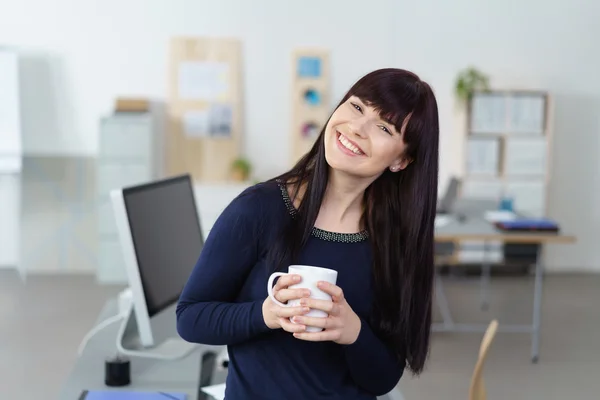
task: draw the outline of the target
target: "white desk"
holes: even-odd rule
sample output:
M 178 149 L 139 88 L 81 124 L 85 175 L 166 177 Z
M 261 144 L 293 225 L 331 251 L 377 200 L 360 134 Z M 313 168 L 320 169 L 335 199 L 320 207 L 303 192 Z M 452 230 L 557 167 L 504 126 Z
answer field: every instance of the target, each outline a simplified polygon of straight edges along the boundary
M 542 246 L 549 243 L 560 244 L 567 244 L 575 242 L 575 237 L 562 233 L 528 232 L 506 232 L 498 229 L 484 218 L 484 212 L 493 208 L 488 201 L 468 200 L 463 200 L 456 206 L 456 213 L 463 213 L 466 218 L 463 222 L 455 217 L 448 223 L 435 228 L 435 240 L 439 243 L 454 243 L 455 247 L 459 246 L 462 241 L 481 241 L 484 245 L 484 257 L 482 261 L 482 305 L 487 306 L 487 286 L 489 286 L 491 262 L 486 256 L 488 244 L 495 242 L 537 245 L 537 257 L 534 274 L 533 312 L 531 324 L 507 324 L 501 323 L 498 329 L 499 332 L 531 333 L 531 361 L 537 364 L 539 357 L 544 266 L 541 251 Z M 436 300 L 443 318 L 443 324 L 433 324 L 433 331 L 468 332 L 485 332 L 489 324 L 458 323 L 453 320 L 447 299 L 443 289 L 443 282 L 436 273 Z
M 217 353 L 223 348 L 211 346 L 199 346 L 198 350 L 183 359 L 175 361 L 160 361 L 137 358 L 131 358 L 131 384 L 127 386 L 113 389 L 119 390 L 127 390 L 179 392 L 185 393 L 189 396 L 189 400 L 198 400 L 198 389 L 201 372 L 201 364 L 202 354 L 209 351 Z M 119 323 L 115 323 L 99 332 L 88 343 L 83 353 L 77 360 L 59 396 L 59 400 L 77 400 L 83 390 L 108 390 L 112 389 L 104 384 L 104 360 L 115 355 L 115 344 Z M 158 339 L 176 335 L 175 307 L 174 306 L 157 316 L 153 323 Z M 97 323 L 117 313 L 117 304 L 115 300 L 108 302 L 100 314 Z M 220 383 L 225 381 L 226 374 L 215 371 L 213 383 Z

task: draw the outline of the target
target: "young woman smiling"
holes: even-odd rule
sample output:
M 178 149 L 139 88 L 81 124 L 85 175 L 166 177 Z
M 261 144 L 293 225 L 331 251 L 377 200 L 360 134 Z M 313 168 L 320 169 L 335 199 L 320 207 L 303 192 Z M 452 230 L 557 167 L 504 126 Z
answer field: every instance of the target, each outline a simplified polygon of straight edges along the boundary
M 227 345 L 230 359 L 226 388 L 226 400 L 255 399 L 317 400 L 321 399 L 370 400 L 393 390 L 407 367 L 416 375 L 422 372 L 428 355 L 432 305 L 434 226 L 437 199 L 439 126 L 436 100 L 430 86 L 413 73 L 399 69 L 381 69 L 368 74 L 354 84 L 333 112 L 311 150 L 288 172 L 247 189 L 226 208 L 212 229 L 178 304 L 177 321 L 179 334 L 188 341 L 216 345 Z M 288 288 L 300 278 L 289 274 L 278 279 L 274 296 L 281 302 L 302 298 L 299 307 L 282 307 L 268 298 L 266 285 L 269 275 L 276 270 L 286 272 L 291 263 L 318 266 L 338 270 L 337 284 L 324 284 L 319 288 L 332 295 L 332 301 L 314 300 L 308 290 Z M 325 319 L 305 316 L 310 308 L 322 309 L 329 314 Z M 322 332 L 306 332 L 305 326 L 321 326 Z

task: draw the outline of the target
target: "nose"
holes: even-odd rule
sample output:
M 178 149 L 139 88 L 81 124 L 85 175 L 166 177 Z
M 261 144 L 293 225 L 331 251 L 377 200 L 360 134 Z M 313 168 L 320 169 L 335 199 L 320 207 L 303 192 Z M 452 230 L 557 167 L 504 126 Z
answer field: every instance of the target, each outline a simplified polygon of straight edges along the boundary
M 368 129 L 366 127 L 367 123 L 367 119 L 363 117 L 364 118 L 358 118 L 351 121 L 349 125 L 352 134 L 363 138 L 367 136 Z

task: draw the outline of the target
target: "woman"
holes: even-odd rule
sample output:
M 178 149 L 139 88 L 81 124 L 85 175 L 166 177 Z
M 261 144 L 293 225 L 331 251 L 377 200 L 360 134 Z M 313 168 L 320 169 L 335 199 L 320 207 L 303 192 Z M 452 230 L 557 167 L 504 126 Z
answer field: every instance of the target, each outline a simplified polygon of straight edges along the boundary
M 353 400 L 372 399 L 393 390 L 407 366 L 415 375 L 422 372 L 428 354 L 432 300 L 434 227 L 438 179 L 438 114 L 436 100 L 429 86 L 412 73 L 397 69 L 381 69 L 366 75 L 353 85 L 330 117 L 311 150 L 287 173 L 248 189 L 229 204 L 213 227 L 178 304 L 177 323 L 179 334 L 187 341 L 215 345 L 227 345 L 230 359 L 226 390 L 226 400 L 253 399 L 299 400 L 336 399 Z M 302 298 L 303 304 L 297 307 L 280 307 L 267 296 L 266 282 L 273 271 L 285 271 L 290 264 L 312 265 L 338 270 L 337 284 L 319 287 L 333 296 L 331 302 L 310 299 L 307 290 L 287 288 L 296 281 L 293 276 L 280 277 L 275 286 L 275 297 L 282 302 Z M 310 308 L 322 309 L 330 314 L 327 318 L 310 318 L 305 315 Z M 305 332 L 305 326 L 325 327 L 322 332 Z

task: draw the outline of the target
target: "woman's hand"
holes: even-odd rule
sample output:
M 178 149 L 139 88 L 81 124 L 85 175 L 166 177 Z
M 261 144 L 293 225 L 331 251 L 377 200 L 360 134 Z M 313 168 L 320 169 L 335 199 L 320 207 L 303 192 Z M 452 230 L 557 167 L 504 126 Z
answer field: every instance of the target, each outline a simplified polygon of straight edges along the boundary
M 262 312 L 265 323 L 270 329 L 277 329 L 281 328 L 291 333 L 304 331 L 306 327 L 302 324 L 294 324 L 288 319 L 295 316 L 303 315 L 310 311 L 310 307 L 300 305 L 296 307 L 283 307 L 277 304 L 268 297 L 264 300 L 262 307 Z M 287 288 L 291 285 L 299 283 L 302 278 L 298 275 L 291 274 L 282 276 L 278 279 L 273 289 L 273 293 L 276 299 L 283 303 L 293 300 L 307 298 L 310 296 L 310 290 L 303 288 L 293 289 Z
M 353 344 L 357 339 L 361 329 L 361 321 L 357 314 L 353 311 L 345 299 L 342 289 L 336 285 L 326 282 L 319 282 L 318 288 L 332 296 L 332 301 L 309 298 L 303 298 L 300 305 L 307 306 L 312 309 L 318 309 L 328 313 L 328 318 L 301 316 L 294 316 L 292 321 L 305 326 L 312 326 L 325 328 L 320 332 L 313 332 L 295 331 L 294 336 L 299 339 L 310 341 L 332 341 L 339 344 Z

